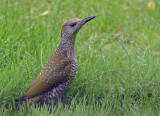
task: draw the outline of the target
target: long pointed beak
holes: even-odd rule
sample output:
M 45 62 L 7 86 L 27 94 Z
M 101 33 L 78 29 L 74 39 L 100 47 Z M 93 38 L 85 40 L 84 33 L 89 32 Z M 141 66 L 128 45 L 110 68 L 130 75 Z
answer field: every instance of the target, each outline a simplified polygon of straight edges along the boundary
M 88 17 L 81 20 L 82 23 L 84 24 L 91 20 L 95 18 L 97 16 L 90 16 L 92 17 Z

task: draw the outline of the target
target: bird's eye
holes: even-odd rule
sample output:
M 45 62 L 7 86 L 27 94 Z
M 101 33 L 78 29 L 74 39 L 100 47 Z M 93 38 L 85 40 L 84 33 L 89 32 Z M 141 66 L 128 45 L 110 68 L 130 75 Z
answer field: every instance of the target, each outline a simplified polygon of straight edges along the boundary
M 76 26 L 76 23 L 71 23 L 70 26 L 72 27 Z

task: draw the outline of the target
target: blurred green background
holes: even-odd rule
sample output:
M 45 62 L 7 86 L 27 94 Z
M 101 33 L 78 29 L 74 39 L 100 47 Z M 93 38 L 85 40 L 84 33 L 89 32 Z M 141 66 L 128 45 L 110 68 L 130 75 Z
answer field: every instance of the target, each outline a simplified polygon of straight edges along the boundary
M 10 100 L 14 100 L 23 96 L 30 83 L 34 80 L 41 70 L 47 59 L 56 48 L 60 42 L 61 38 L 60 33 L 63 23 L 70 18 L 85 18 L 89 16 L 96 16 L 96 18 L 84 26 L 77 35 L 76 42 L 76 51 L 78 62 L 78 72 L 73 82 L 66 92 L 62 101 L 52 115 L 77 115 L 81 116 L 96 115 L 156 115 L 160 115 L 160 63 L 160 14 L 160 0 L 154 0 L 89 0 L 87 1 L 79 0 L 2 0 L 0 2 L 0 85 L 0 108 L 3 115 L 26 115 L 26 111 L 13 112 L 3 106 Z M 40 109 L 31 107 L 29 110 L 28 115 L 49 115 L 48 109 L 44 108 Z

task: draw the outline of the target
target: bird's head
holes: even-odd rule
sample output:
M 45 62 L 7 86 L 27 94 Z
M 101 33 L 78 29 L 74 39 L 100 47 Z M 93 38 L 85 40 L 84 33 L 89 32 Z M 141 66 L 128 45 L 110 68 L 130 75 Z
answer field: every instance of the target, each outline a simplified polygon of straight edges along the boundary
M 70 37 L 71 37 L 71 38 L 76 36 L 77 32 L 81 29 L 83 25 L 94 18 L 96 17 L 94 16 L 93 16 L 86 18 L 82 19 L 74 18 L 67 21 L 63 24 L 61 32 L 61 37 L 63 38 L 68 37 L 66 38 Z

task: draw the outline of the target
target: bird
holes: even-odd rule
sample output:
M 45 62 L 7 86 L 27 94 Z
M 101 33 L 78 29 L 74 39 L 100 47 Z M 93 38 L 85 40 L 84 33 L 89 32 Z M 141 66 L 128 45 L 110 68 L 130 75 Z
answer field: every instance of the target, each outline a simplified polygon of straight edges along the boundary
M 45 104 L 49 105 L 54 104 L 52 105 L 57 105 L 59 100 L 61 100 L 62 97 L 66 90 L 72 82 L 76 74 L 77 70 L 77 59 L 75 49 L 75 39 L 78 32 L 85 24 L 95 18 L 97 16 L 92 16 L 82 19 L 74 18 L 67 20 L 63 25 L 61 31 L 61 40 L 59 45 L 46 62 L 40 73 L 30 85 L 22 98 L 16 100 L 17 103 L 26 104 L 29 106 L 39 104 L 40 106 Z

